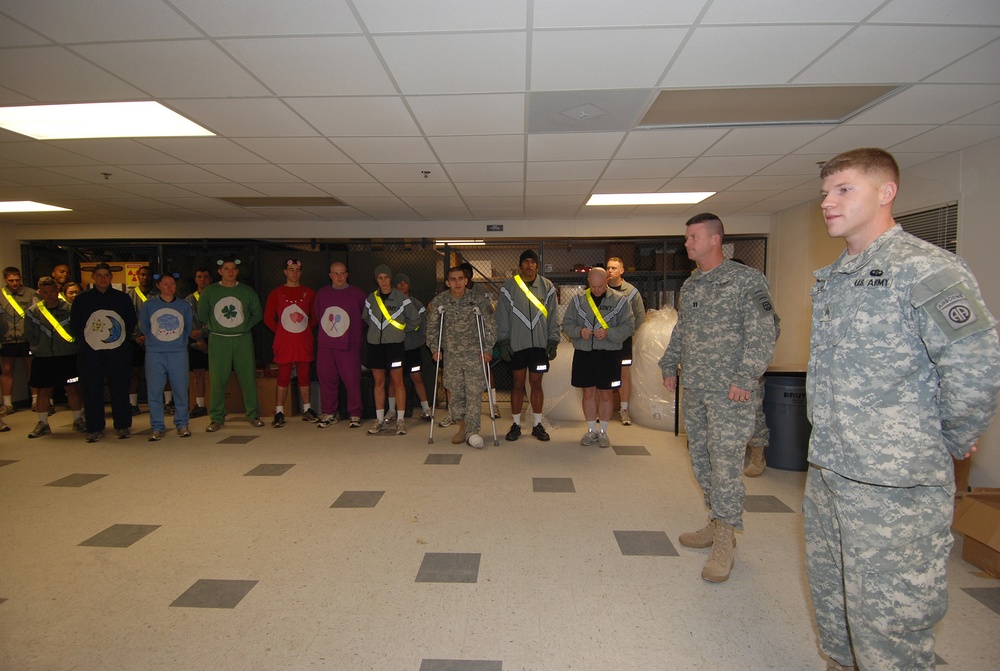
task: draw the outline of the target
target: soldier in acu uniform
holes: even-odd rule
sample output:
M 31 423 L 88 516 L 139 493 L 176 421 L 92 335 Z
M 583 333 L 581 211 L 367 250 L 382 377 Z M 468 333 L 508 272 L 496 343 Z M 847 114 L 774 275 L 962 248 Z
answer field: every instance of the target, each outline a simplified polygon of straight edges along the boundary
M 728 580 L 733 564 L 734 530 L 743 528 L 742 515 L 745 496 L 742 473 L 746 445 L 754 430 L 755 397 L 762 392 L 758 382 L 772 359 L 775 341 L 774 312 L 767 283 L 761 272 L 724 258 L 722 248 L 724 229 L 721 220 L 715 214 L 698 214 L 686 223 L 686 247 L 689 258 L 697 263 L 698 269 L 681 287 L 677 325 L 659 363 L 667 390 L 676 391 L 678 385 L 677 370 L 681 366 L 680 386 L 684 388 L 683 405 L 692 467 L 710 513 L 710 524 L 697 531 L 679 535 L 682 546 L 713 549 L 703 569 L 702 578 L 714 583 Z
M 1000 384 L 1000 351 L 994 318 L 984 305 L 975 277 L 961 259 L 904 232 L 893 220 L 891 209 L 898 189 L 899 171 L 894 158 L 882 149 L 856 149 L 833 158 L 822 167 L 823 212 L 829 235 L 846 239 L 847 249 L 833 264 L 816 272 L 806 404 L 812 424 L 804 510 L 808 577 L 822 651 L 830 657 L 827 669 L 934 669 L 934 626 L 947 610 L 946 563 L 953 540 L 950 530 L 955 486 L 952 457 L 964 458 L 995 415 Z

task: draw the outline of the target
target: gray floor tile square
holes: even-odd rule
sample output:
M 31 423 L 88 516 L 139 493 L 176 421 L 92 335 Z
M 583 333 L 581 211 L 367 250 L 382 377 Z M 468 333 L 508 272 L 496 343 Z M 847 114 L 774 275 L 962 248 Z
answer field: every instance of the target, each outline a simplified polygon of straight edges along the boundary
M 240 602 L 259 581 L 253 580 L 232 580 L 200 579 L 169 605 L 173 607 L 209 608 L 231 609 L 236 607 Z
M 626 556 L 679 556 L 678 552 L 673 545 L 664 531 L 613 531 L 622 554 Z
M 639 445 L 613 445 L 612 448 L 617 455 L 622 456 L 651 456 L 647 449 L 643 446 Z
M 747 495 L 744 506 L 745 512 L 758 513 L 792 513 L 795 512 L 779 499 L 771 495 Z
M 983 588 L 962 588 L 962 590 L 990 609 L 994 612 L 1000 615 L 1000 587 L 985 587 Z
M 418 571 L 415 582 L 456 583 L 477 583 L 481 554 L 477 553 L 425 553 L 424 558 Z
M 82 487 L 102 478 L 107 477 L 107 474 L 95 474 L 75 473 L 47 484 L 44 486 L 61 487 Z
M 553 478 L 537 477 L 532 479 L 533 483 L 533 492 L 539 493 L 543 492 L 562 493 L 575 493 L 575 489 L 572 478 Z
M 935 653 L 935 666 L 942 666 L 947 665 L 947 662 L 942 658 L 941 658 L 939 654 Z
M 100 547 L 126 548 L 140 540 L 160 527 L 159 525 L 115 524 L 79 544 L 79 546 Z
M 246 444 L 258 438 L 260 436 L 252 435 L 254 436 L 246 435 L 234 435 L 221 440 L 216 444 Z
M 19 460 L 0 460 L 0 467 L 1 467 L 15 463 Z
M 331 506 L 331 508 L 373 508 L 378 504 L 385 492 L 383 491 L 344 491 Z
M 418 671 L 502 671 L 502 661 L 484 660 L 454 660 L 432 659 L 423 659 Z
M 278 476 L 282 475 L 292 468 L 296 464 L 261 464 L 243 475 L 248 476 Z
M 0 598 L 0 604 L 4 603 L 7 599 L 8 598 Z
M 463 454 L 429 454 L 423 463 L 426 465 L 459 465 Z

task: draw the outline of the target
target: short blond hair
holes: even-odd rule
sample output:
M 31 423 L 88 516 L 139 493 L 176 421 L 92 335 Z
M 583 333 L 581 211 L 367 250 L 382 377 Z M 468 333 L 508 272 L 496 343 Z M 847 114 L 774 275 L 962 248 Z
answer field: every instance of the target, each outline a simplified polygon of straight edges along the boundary
M 898 164 L 892 155 L 886 150 L 879 148 L 859 148 L 839 154 L 823 164 L 820 175 L 821 179 L 825 179 L 830 176 L 848 169 L 854 169 L 864 174 L 881 176 L 898 185 L 900 177 Z

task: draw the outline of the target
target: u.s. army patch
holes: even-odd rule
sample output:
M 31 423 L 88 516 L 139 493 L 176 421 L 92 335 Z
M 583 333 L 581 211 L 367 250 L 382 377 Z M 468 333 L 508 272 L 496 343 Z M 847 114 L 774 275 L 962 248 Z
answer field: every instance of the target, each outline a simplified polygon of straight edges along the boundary
M 939 300 L 935 303 L 935 309 L 939 312 L 946 322 L 953 329 L 957 330 L 974 323 L 979 319 L 969 300 L 964 294 L 959 292 L 951 294 Z
M 772 300 L 769 293 L 766 289 L 761 288 L 753 293 L 753 298 L 757 306 L 761 313 L 766 314 L 773 312 L 773 307 Z

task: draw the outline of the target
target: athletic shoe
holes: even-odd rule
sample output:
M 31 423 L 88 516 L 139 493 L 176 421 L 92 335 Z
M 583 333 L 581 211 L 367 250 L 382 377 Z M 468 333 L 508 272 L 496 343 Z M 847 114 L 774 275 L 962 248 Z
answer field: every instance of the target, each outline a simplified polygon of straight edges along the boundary
M 47 423 L 39 421 L 34 428 L 28 435 L 29 439 L 37 438 L 51 433 L 51 429 Z
M 492 412 L 492 418 L 495 419 L 500 419 L 501 417 L 499 407 L 494 406 Z
M 304 412 L 302 416 L 302 421 L 313 423 L 317 423 L 319 420 L 319 415 L 311 408 L 310 408 Z
M 452 418 L 449 414 L 444 417 L 439 423 L 439 427 L 447 427 L 453 424 L 454 422 Z
M 175 403 L 172 401 L 164 404 L 164 411 L 165 415 L 174 415 L 176 410 Z
M 318 417 L 318 420 L 316 424 L 318 428 L 326 428 L 338 422 L 339 418 L 334 414 L 323 414 Z
M 127 439 L 131 437 L 131 433 L 130 428 L 126 427 L 125 428 L 117 429 L 116 431 L 118 439 Z
M 632 423 L 628 409 L 620 409 L 619 413 L 620 417 L 621 424 L 625 426 L 631 425 Z
M 257 428 L 263 427 L 264 423 L 259 417 L 255 417 L 247 420 L 250 425 Z
M 177 429 L 178 435 L 183 438 L 190 437 L 192 436 L 190 429 L 186 426 L 182 426 Z
M 206 432 L 216 432 L 220 430 L 224 424 L 212 421 L 206 428 Z
M 55 414 L 56 410 L 55 404 L 50 401 L 49 409 L 48 411 L 48 415 L 51 416 Z
M 148 441 L 153 442 L 161 440 L 164 436 L 164 432 L 159 430 L 153 430 L 149 436 Z
M 471 434 L 468 438 L 466 442 L 471 446 L 477 449 L 484 449 L 484 442 L 482 437 L 477 434 Z
M 11 430 L 9 426 L 7 425 L 0 418 L 0 432 L 6 432 Z
M 611 447 L 611 443 L 610 439 L 608 435 L 604 430 L 599 433 L 598 440 L 599 446 L 602 448 L 607 448 Z
M 545 442 L 550 440 L 550 437 L 541 423 L 537 423 L 532 430 L 532 435 L 541 441 Z
M 0 417 L 5 416 L 14 412 L 13 406 L 5 404 L 5 405 L 0 406 Z
M 396 424 L 396 435 L 406 435 L 407 431 L 405 424 L 405 420 L 401 419 L 397 419 Z
M 362 426 L 361 418 L 353 415 L 350 419 L 349 428 L 358 428 Z
M 90 443 L 94 443 L 100 441 L 103 435 L 103 432 L 94 432 L 88 434 L 86 438 L 86 442 Z
M 199 406 L 195 405 L 190 411 L 189 416 L 191 418 L 196 418 L 206 416 L 208 413 L 207 409 L 203 406 Z
M 421 411 L 420 418 L 421 420 L 429 422 L 433 420 L 433 414 L 427 409 L 422 408 Z
M 595 444 L 599 441 L 598 435 L 596 431 L 588 431 L 581 439 L 580 444 L 584 446 L 590 446 Z
M 508 441 L 517 441 L 521 434 L 521 426 L 515 423 L 512 423 L 511 427 L 504 438 Z
M 137 405 L 130 405 L 130 414 L 133 416 L 140 415 L 141 411 L 140 407 L 136 404 Z
M 376 420 L 368 431 L 368 434 L 375 435 L 381 432 L 386 428 L 384 419 L 383 421 Z
M 271 425 L 275 428 L 280 428 L 285 426 L 285 417 L 283 412 L 277 412 L 274 416 Z
M 86 423 L 84 417 L 79 417 L 74 420 L 72 427 L 75 430 L 82 433 L 86 433 Z

